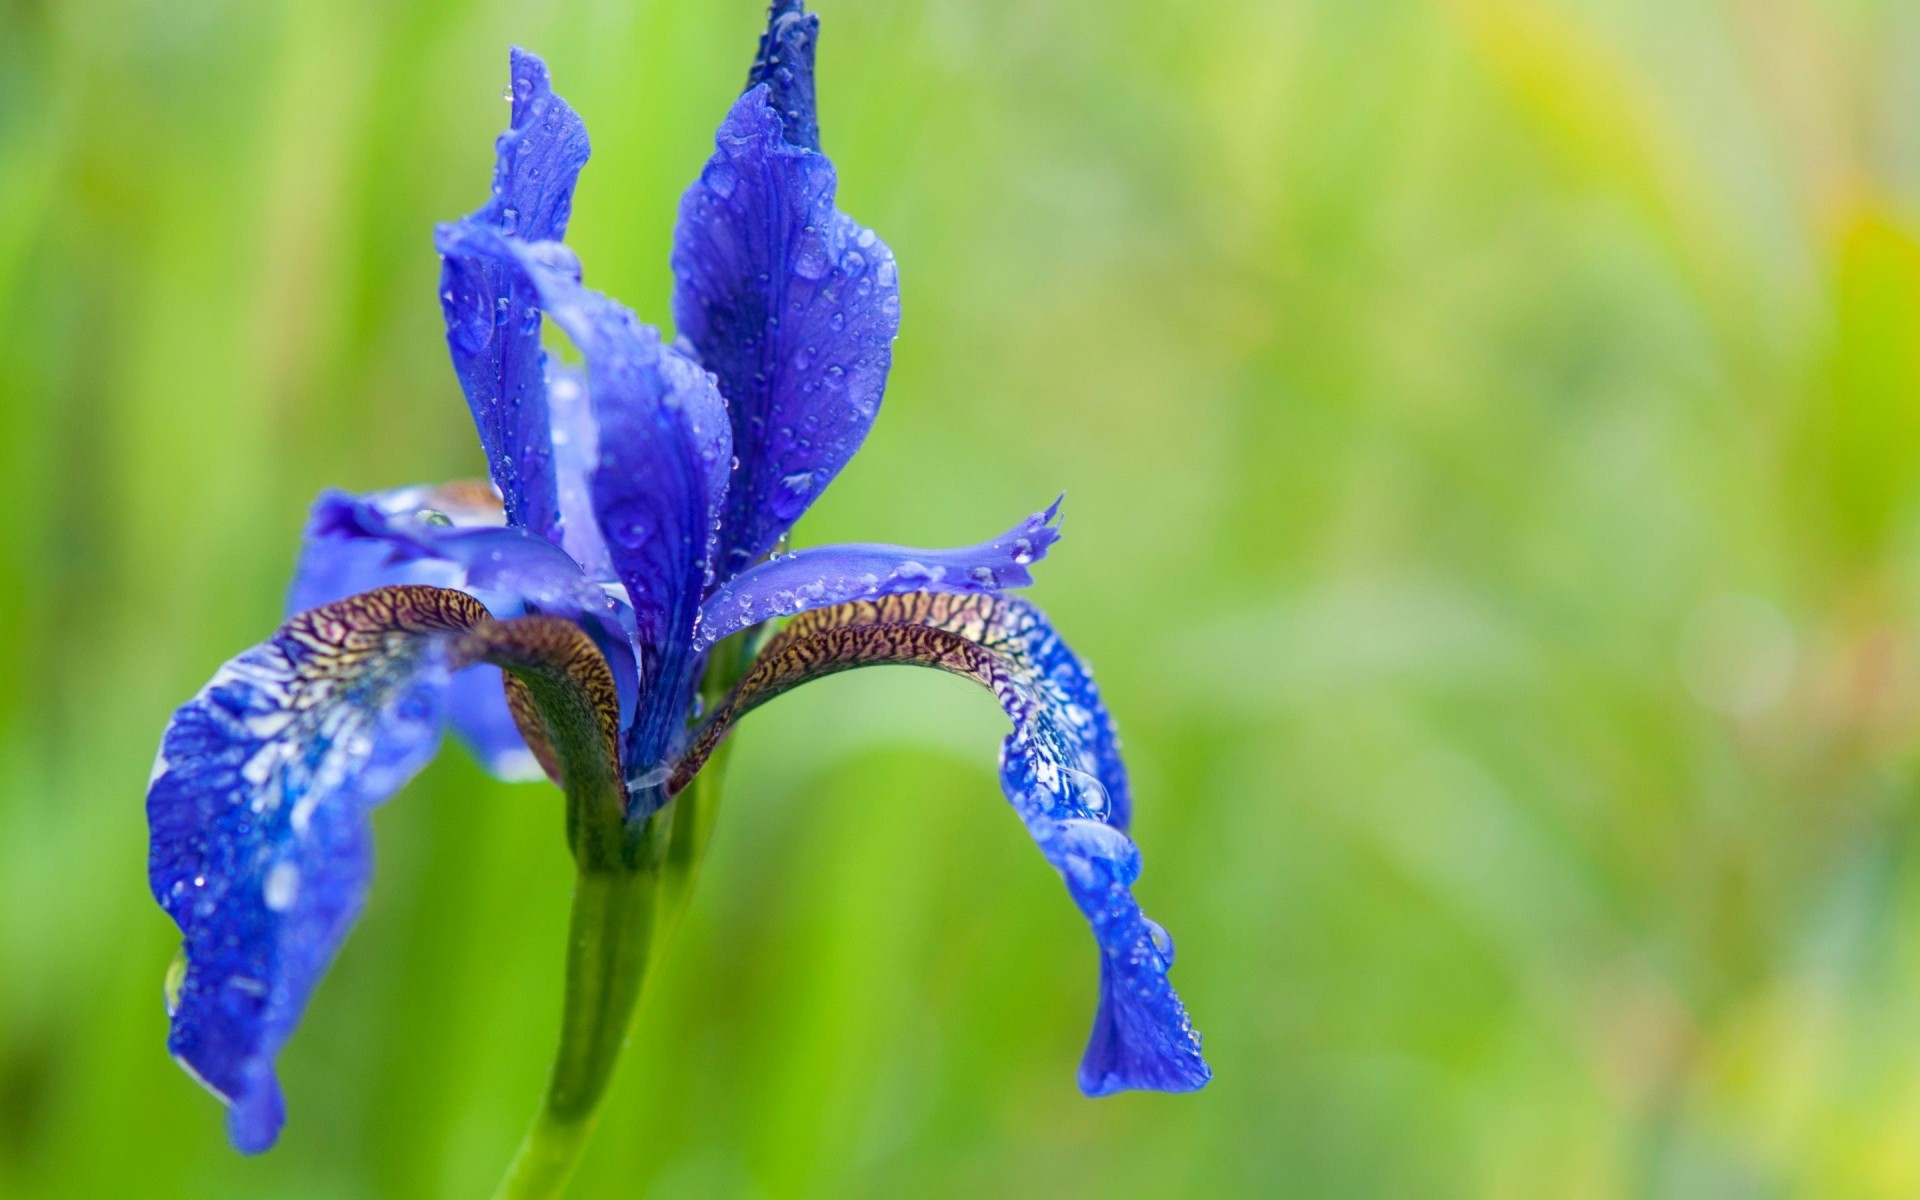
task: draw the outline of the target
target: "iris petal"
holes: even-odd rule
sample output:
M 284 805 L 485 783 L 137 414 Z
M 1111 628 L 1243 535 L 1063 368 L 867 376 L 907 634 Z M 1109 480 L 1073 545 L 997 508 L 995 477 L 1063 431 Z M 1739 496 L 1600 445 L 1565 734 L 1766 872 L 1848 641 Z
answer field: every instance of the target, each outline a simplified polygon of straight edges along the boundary
M 1094 1029 L 1080 1069 L 1079 1084 L 1089 1096 L 1131 1089 L 1182 1091 L 1198 1088 L 1210 1078 L 1198 1037 L 1168 979 L 1173 947 L 1164 930 L 1144 916 L 1130 890 L 1141 869 L 1138 851 L 1126 832 L 1131 809 L 1128 783 L 1112 722 L 1085 667 L 1035 607 L 1012 596 L 911 593 L 815 610 L 799 616 L 772 640 L 672 774 L 670 787 L 684 786 L 731 725 L 747 711 L 804 682 L 853 667 L 892 663 L 932 666 L 974 679 L 992 689 L 1014 724 L 1000 755 L 1002 787 L 1046 860 L 1059 872 L 1094 933 L 1101 954 L 1101 993 Z
M 149 787 L 150 883 L 155 897 L 183 931 L 184 971 L 169 981 L 170 1049 L 186 1068 L 229 1106 L 229 1133 L 239 1149 L 254 1153 L 273 1144 L 285 1116 L 273 1065 L 316 985 L 360 912 L 371 870 L 370 812 L 421 768 L 437 748 L 449 680 L 464 667 L 486 662 L 512 672 L 516 715 L 557 777 L 564 773 L 581 794 L 606 794 L 622 777 L 616 745 L 618 706 L 614 676 L 586 631 L 572 621 L 542 614 L 495 622 L 473 597 L 450 589 L 399 584 L 295 614 L 269 640 L 232 659 L 168 724 Z
M 716 135 L 716 152 L 682 198 L 672 257 L 674 321 L 717 379 L 729 411 L 738 462 L 723 518 L 720 567 L 723 577 L 739 572 L 771 548 L 853 456 L 878 414 L 899 321 L 898 283 L 893 254 L 881 240 L 835 208 L 836 175 L 832 163 L 816 150 L 794 142 L 796 124 L 772 107 L 769 84 L 761 82 L 736 101 Z M 778 98 L 811 109 L 811 37 L 805 54 L 779 68 L 796 74 Z
M 453 363 L 472 411 L 494 481 L 503 495 L 508 523 L 557 538 L 559 525 L 538 310 L 529 288 L 517 272 L 495 260 L 445 253 L 440 293 Z M 496 141 L 496 165 L 490 201 L 459 224 L 481 227 L 535 241 L 556 240 L 564 235 L 577 176 L 590 154 L 586 130 L 578 115 L 551 90 L 546 66 L 537 56 L 516 48 L 511 55 L 512 107 L 509 129 Z
M 238 1148 L 254 1153 L 273 1144 L 284 1116 L 272 1063 L 361 907 L 372 864 L 368 813 L 418 771 L 438 747 L 445 684 L 452 670 L 447 640 L 487 615 L 481 605 L 461 593 L 428 588 L 390 588 L 297 615 L 269 640 L 226 663 L 202 692 L 176 712 L 164 735 L 146 803 L 151 830 L 150 881 L 155 898 L 183 930 L 186 970 L 171 1010 L 170 1051 L 229 1107 L 229 1132 Z
M 1043 557 L 1059 535 L 1056 521 L 1060 500 L 992 541 L 958 549 L 928 550 L 877 544 L 841 544 L 809 548 L 757 564 L 714 591 L 703 606 L 695 646 L 703 649 L 732 634 L 764 621 L 830 605 L 906 592 L 985 593 L 1032 585 L 1028 566 Z
M 312 507 L 288 601 L 288 613 L 298 612 L 385 585 L 408 583 L 456 588 L 474 595 L 499 617 L 539 611 L 576 619 L 590 630 L 619 682 L 623 714 L 630 717 L 637 701 L 638 675 L 617 602 L 557 546 L 528 532 L 503 527 L 500 503 L 480 484 L 462 483 L 437 487 L 413 486 L 358 497 L 334 490 L 322 494 Z M 478 670 L 457 676 L 451 683 L 447 711 L 450 722 L 478 759 L 496 777 L 512 781 L 536 780 L 544 776 L 517 732 L 495 671 Z
M 628 761 L 643 771 L 660 760 L 680 734 L 690 697 L 692 638 L 701 598 L 712 579 L 715 535 L 728 484 L 732 443 L 725 409 L 711 377 L 615 301 L 580 285 L 578 261 L 561 243 L 530 245 L 479 230 L 462 230 L 457 235 L 465 252 L 495 256 L 519 265 L 545 309 L 585 357 L 598 450 L 590 482 L 592 505 L 610 558 L 631 602 L 644 676 L 650 681 L 628 734 Z

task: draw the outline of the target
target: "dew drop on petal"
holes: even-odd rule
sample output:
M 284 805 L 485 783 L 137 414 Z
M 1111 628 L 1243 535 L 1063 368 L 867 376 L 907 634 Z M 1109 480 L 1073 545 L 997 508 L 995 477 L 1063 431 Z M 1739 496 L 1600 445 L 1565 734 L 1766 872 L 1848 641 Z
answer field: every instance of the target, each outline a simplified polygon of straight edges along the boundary
M 267 872 L 263 888 L 263 896 L 266 907 L 279 913 L 290 908 L 298 897 L 301 879 L 299 868 L 293 863 L 283 861 L 274 864 Z
M 170 1017 L 178 1011 L 180 998 L 188 967 L 188 962 L 184 945 L 176 953 L 169 965 L 163 984 L 163 992 L 167 1012 Z
M 771 498 L 771 506 L 775 515 L 783 519 L 789 519 L 797 516 L 804 510 L 811 499 L 814 485 L 814 473 L 810 471 L 800 471 L 782 477 Z
M 702 172 L 701 181 L 712 193 L 723 199 L 731 196 L 737 184 L 738 176 L 737 171 L 730 162 L 724 159 L 716 159 L 708 164 Z
M 1152 945 L 1166 967 L 1172 967 L 1175 957 L 1175 948 L 1172 938 L 1161 925 L 1149 918 L 1142 917 L 1143 922 Z

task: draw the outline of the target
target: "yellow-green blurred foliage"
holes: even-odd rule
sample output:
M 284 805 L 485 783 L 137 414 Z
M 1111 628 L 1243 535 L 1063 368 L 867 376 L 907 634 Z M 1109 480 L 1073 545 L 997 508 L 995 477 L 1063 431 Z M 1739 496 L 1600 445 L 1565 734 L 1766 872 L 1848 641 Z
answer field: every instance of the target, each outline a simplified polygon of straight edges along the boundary
M 1085 928 L 997 794 L 995 706 L 966 683 L 912 671 L 864 671 L 807 689 L 747 723 L 708 871 L 580 1178 L 579 1197 L 1902 1197 L 1920 1194 L 1920 849 L 1914 747 L 1920 673 L 1920 9 L 1910 0 L 820 0 L 823 127 L 849 209 L 897 249 L 906 314 L 890 393 L 868 448 L 799 529 L 799 541 L 971 542 L 1067 490 L 1066 532 L 1035 593 L 1099 670 L 1137 774 L 1144 901 L 1180 943 L 1176 973 L 1218 1074 L 1203 1094 L 1082 1100 L 1072 1085 L 1097 969 Z M 510 42 L 539 49 L 595 136 L 572 236 L 594 284 L 664 320 L 671 215 L 747 65 L 761 16 L 756 0 L 0 0 L 0 1195 L 34 1197 L 473 1197 L 490 1187 L 532 1111 L 552 1046 L 569 869 L 552 789 L 494 785 L 454 749 L 378 816 L 381 865 L 369 908 L 282 1062 L 292 1117 L 282 1146 L 254 1161 L 227 1149 L 217 1106 L 165 1057 L 160 982 L 176 937 L 145 891 L 142 789 L 163 719 L 220 661 L 273 628 L 304 508 L 315 492 L 476 475 L 482 462 L 442 346 L 429 228 L 484 197 Z

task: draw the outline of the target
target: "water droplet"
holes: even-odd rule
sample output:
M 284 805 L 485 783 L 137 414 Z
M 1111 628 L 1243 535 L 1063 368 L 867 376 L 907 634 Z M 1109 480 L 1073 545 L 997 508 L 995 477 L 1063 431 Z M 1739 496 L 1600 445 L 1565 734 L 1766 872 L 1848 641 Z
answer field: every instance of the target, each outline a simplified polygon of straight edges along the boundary
M 1095 818 L 1104 820 L 1110 809 L 1110 799 L 1106 787 L 1092 774 L 1072 768 L 1064 767 L 1060 769 L 1061 787 L 1069 803 Z
M 723 158 L 716 158 L 708 163 L 702 172 L 701 179 L 706 188 L 715 195 L 723 199 L 731 196 L 738 182 L 738 172 L 729 161 Z
M 1142 919 L 1154 950 L 1160 957 L 1164 966 L 1169 968 L 1174 964 L 1175 950 L 1173 941 L 1165 929 L 1155 921 L 1143 917 Z
M 183 945 L 172 959 L 166 973 L 163 985 L 163 992 L 167 1012 L 170 1017 L 178 1011 L 180 998 L 188 968 L 188 961 Z
M 636 792 L 654 789 L 664 786 L 671 777 L 671 766 L 662 764 L 628 779 L 628 790 Z
M 414 519 L 420 524 L 437 527 L 451 527 L 454 523 L 450 516 L 444 512 L 433 508 L 423 507 L 414 514 Z
M 799 471 L 783 477 L 771 496 L 771 504 L 775 515 L 783 519 L 795 518 L 804 510 L 811 499 L 814 485 L 814 473 L 810 471 Z
M 824 278 L 830 272 L 830 264 L 823 240 L 816 236 L 804 236 L 794 260 L 793 270 L 798 277 L 812 281 Z
M 289 909 L 298 897 L 301 879 L 299 868 L 293 863 L 283 861 L 275 864 L 268 870 L 263 887 L 263 897 L 267 907 L 277 912 Z

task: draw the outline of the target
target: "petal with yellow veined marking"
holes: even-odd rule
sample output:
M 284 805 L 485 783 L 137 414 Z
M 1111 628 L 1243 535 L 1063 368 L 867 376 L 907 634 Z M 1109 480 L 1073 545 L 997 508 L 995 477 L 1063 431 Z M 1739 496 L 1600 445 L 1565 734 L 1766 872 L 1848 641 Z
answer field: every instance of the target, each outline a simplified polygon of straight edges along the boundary
M 539 744 L 558 747 L 566 769 L 618 781 L 616 693 L 609 668 L 580 627 L 551 616 L 493 622 L 482 604 L 459 590 L 398 584 L 297 613 L 266 641 L 226 663 L 200 693 L 176 711 L 163 736 L 148 793 L 150 885 L 157 900 L 183 931 L 184 969 L 169 996 L 169 1049 L 188 1071 L 229 1106 L 229 1134 L 240 1149 L 254 1153 L 274 1143 L 285 1116 L 273 1062 L 363 905 L 372 864 L 369 814 L 427 763 L 438 746 L 448 683 L 457 671 L 480 661 L 504 666 L 537 700 Z
M 1058 871 L 1095 934 L 1101 957 L 1101 992 L 1094 1028 L 1079 1074 L 1080 1087 L 1091 1096 L 1132 1089 L 1188 1091 L 1211 1078 L 1197 1035 L 1167 977 L 1174 954 L 1164 929 L 1145 916 L 1130 891 L 1141 867 L 1138 850 L 1127 834 L 1132 799 L 1113 724 L 1084 665 L 1035 606 L 1014 596 L 909 593 L 809 611 L 793 620 L 767 646 L 676 767 L 669 788 L 684 786 L 732 724 L 751 709 L 805 682 L 855 667 L 890 664 L 930 666 L 973 679 L 993 691 L 1014 725 L 1002 748 L 1000 773 L 1004 791 L 1046 860 Z

